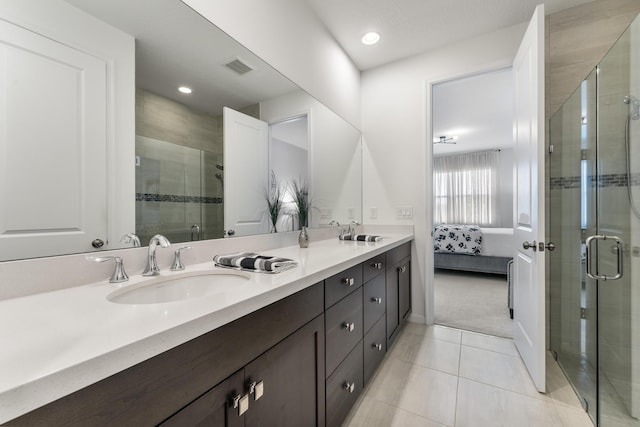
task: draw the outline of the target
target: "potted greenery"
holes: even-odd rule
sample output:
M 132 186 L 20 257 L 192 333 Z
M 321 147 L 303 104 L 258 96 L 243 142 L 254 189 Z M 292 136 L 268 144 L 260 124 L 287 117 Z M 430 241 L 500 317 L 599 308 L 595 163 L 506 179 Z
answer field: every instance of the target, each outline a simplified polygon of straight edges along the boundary
M 285 192 L 278 182 L 275 174 L 272 170 L 271 175 L 270 188 L 265 190 L 265 197 L 267 205 L 267 213 L 271 226 L 271 232 L 273 233 L 277 232 L 277 222 L 283 209 L 284 203 Z

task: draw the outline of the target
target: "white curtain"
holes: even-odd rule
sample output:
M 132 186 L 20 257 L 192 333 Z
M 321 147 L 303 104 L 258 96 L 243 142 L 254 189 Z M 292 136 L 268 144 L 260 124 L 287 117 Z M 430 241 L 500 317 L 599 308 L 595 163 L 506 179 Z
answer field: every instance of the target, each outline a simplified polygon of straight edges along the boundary
M 434 157 L 433 163 L 434 171 L 434 224 L 464 224 L 486 226 L 496 226 L 500 223 L 499 219 L 497 182 L 498 178 L 498 150 L 480 152 Z

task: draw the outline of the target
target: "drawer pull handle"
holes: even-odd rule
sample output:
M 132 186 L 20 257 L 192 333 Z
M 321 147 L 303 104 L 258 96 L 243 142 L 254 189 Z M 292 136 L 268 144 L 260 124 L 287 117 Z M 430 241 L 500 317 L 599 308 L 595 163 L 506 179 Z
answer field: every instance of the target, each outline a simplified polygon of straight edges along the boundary
M 353 393 L 355 389 L 355 383 L 351 382 L 351 383 L 347 381 L 344 385 L 344 389 L 350 393 Z
M 374 348 L 379 351 L 382 351 L 382 344 L 373 343 L 372 346 L 372 348 Z
M 380 262 L 376 262 L 372 264 L 372 266 L 374 269 L 378 269 L 379 270 L 383 268 L 383 264 Z
M 243 395 L 239 394 L 232 398 L 232 402 L 233 408 L 238 409 L 238 415 L 241 416 L 249 409 L 249 397 L 247 394 Z
M 343 277 L 342 282 L 348 286 L 353 286 L 355 282 L 354 278 L 344 278 Z
M 355 327 L 355 323 L 353 322 L 346 322 L 343 324 L 343 328 L 348 331 L 350 332 L 354 331 Z
M 249 388 L 249 394 L 254 394 L 255 392 L 254 399 L 256 401 L 262 397 L 264 393 L 264 382 L 262 381 L 257 382 L 257 384 L 255 381 L 250 383 Z
M 378 297 L 372 297 L 371 300 L 372 304 L 373 303 L 381 304 L 382 302 L 382 298 Z

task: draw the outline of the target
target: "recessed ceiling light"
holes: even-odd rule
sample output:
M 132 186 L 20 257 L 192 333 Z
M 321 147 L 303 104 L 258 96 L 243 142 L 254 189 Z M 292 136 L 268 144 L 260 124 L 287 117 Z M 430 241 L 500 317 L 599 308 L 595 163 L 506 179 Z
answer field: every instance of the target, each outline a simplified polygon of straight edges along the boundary
M 178 89 L 181 93 L 186 94 L 188 94 L 192 93 L 192 89 L 186 86 L 180 86 Z
M 380 36 L 379 33 L 375 32 L 366 32 L 362 37 L 362 43 L 366 45 L 372 45 L 376 43 L 380 40 Z

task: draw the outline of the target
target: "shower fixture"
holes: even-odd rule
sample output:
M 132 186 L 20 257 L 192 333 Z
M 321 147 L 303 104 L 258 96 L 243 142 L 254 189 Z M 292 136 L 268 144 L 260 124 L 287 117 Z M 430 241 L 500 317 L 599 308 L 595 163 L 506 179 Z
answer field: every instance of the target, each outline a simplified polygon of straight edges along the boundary
M 636 120 L 640 119 L 640 100 L 631 95 L 627 95 L 626 97 L 625 95 L 623 102 L 628 105 L 631 105 L 632 110 L 631 119 Z
M 625 164 L 626 168 L 627 194 L 631 209 L 635 216 L 640 220 L 640 210 L 636 205 L 633 195 L 632 187 L 631 166 L 630 135 L 630 124 L 631 120 L 636 120 L 640 119 L 640 101 L 631 95 L 626 95 L 623 100 L 624 103 L 631 106 L 631 110 L 627 115 L 625 123 L 625 150 L 626 160 Z

